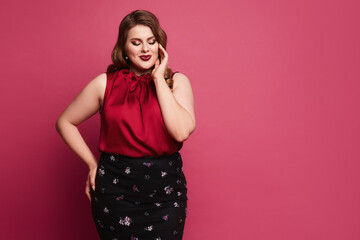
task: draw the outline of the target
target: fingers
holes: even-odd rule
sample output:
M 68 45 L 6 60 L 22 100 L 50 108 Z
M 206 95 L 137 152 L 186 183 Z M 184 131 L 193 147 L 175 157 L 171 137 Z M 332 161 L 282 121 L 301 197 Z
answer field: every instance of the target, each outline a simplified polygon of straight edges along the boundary
M 168 55 L 166 51 L 161 44 L 159 44 L 160 54 L 161 56 L 162 54 L 162 58 L 165 59 L 166 58 L 167 60 L 168 56 Z
M 89 183 L 89 185 L 92 189 L 93 190 L 95 191 L 95 181 L 97 168 L 92 168 L 89 172 L 88 176 L 88 180 L 87 180 Z
M 166 53 L 166 51 L 162 45 L 160 44 L 159 43 L 159 47 L 161 50 L 162 51 Z
M 155 63 L 154 67 L 152 71 L 152 75 L 156 72 L 160 64 L 160 60 L 158 58 Z
M 156 60 L 152 74 L 153 79 L 160 79 L 164 77 L 164 73 L 165 73 L 168 62 L 168 55 L 163 47 L 159 43 L 159 53 L 160 57 Z
M 90 201 L 91 203 L 91 190 L 95 191 L 95 183 L 96 173 L 96 169 L 91 169 L 88 175 L 88 177 L 86 182 L 85 193 L 86 195 Z
M 91 202 L 90 188 L 89 183 L 90 182 L 86 181 L 86 186 L 85 191 L 86 195 Z
M 95 192 L 95 174 L 93 174 L 89 176 L 90 185 Z

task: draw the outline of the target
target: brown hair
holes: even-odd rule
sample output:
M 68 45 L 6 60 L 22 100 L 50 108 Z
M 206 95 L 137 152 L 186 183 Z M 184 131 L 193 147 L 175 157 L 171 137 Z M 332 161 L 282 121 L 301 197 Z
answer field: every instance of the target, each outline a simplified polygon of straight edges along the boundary
M 114 72 L 121 69 L 130 69 L 130 61 L 125 59 L 126 54 L 125 51 L 125 45 L 128 35 L 128 31 L 133 27 L 137 25 L 144 25 L 149 27 L 152 31 L 157 41 L 166 49 L 167 40 L 167 36 L 164 30 L 161 28 L 158 20 L 154 14 L 148 11 L 144 10 L 137 10 L 128 14 L 121 22 L 119 27 L 118 38 L 111 55 L 112 61 L 113 63 L 107 67 L 107 73 Z M 172 72 L 171 68 L 167 67 L 164 77 L 170 89 L 173 87 Z

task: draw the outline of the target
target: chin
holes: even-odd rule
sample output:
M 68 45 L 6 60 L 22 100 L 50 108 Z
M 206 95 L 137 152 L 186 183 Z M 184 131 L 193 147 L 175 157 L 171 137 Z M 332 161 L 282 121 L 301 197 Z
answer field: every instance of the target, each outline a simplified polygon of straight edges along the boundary
M 156 63 L 151 63 L 149 64 L 143 64 L 139 66 L 138 67 L 139 70 L 144 71 L 151 70 L 155 64 Z

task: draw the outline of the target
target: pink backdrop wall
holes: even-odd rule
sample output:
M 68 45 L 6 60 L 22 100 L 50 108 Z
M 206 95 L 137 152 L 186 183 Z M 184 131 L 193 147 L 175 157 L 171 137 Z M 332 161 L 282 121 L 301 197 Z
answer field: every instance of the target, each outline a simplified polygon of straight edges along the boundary
M 186 221 L 184 239 L 245 239 L 249 240 L 360 239 L 360 137 L 359 78 L 360 29 L 359 4 L 355 1 L 325 1 L 319 0 L 285 1 L 229 1 L 56 1 L 5 1 L 0 9 L 1 47 L 1 156 L 0 239 L 98 239 L 91 217 L 90 205 L 84 193 L 87 168 L 63 142 L 54 127 L 57 117 L 87 83 L 105 70 L 110 61 L 110 54 L 116 40 L 119 23 L 126 14 L 135 9 L 146 9 L 156 13 L 169 38 L 168 49 L 171 67 L 186 74 L 192 83 L 196 106 L 197 128 L 181 151 L 184 161 L 184 169 L 188 182 L 188 217 Z M 80 131 L 97 157 L 96 145 L 99 131 L 99 114 L 80 125 Z

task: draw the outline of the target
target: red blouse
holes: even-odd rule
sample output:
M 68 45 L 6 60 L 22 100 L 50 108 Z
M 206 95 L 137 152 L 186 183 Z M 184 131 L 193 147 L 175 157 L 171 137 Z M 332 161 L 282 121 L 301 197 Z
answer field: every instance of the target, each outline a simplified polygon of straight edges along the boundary
M 181 149 L 183 144 L 182 142 L 178 142 L 170 136 L 164 124 L 156 93 L 156 89 L 150 73 L 136 77 L 135 73 L 126 69 L 122 69 L 112 73 L 107 73 L 107 81 L 102 111 L 100 111 L 101 119 L 100 137 L 98 143 L 98 150 L 104 152 L 118 154 L 132 157 L 155 156 L 169 155 Z

